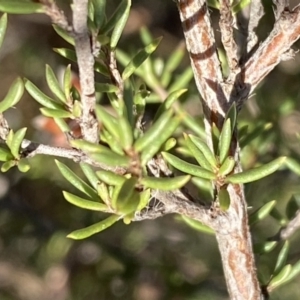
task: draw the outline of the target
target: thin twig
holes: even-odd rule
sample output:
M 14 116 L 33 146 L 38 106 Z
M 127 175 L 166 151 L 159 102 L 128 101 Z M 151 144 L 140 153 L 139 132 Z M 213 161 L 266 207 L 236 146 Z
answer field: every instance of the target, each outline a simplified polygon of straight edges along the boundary
M 261 0 L 252 0 L 250 6 L 250 13 L 248 27 L 247 52 L 248 53 L 250 52 L 257 43 L 258 39 L 257 35 L 255 31 L 260 21 L 264 14 L 264 8 Z
M 75 43 L 75 47 L 79 71 L 81 91 L 82 113 L 80 125 L 84 139 L 88 141 L 97 143 L 99 139 L 98 124 L 94 113 L 96 101 L 94 79 L 94 58 L 87 26 L 88 8 L 88 0 L 74 0 L 73 9 L 73 23 Z
M 229 0 L 220 0 L 220 19 L 219 24 L 221 32 L 222 43 L 224 47 L 227 57 L 228 64 L 231 71 L 231 72 L 236 71 L 237 66 L 238 62 L 238 56 L 237 51 L 238 53 L 237 45 L 234 39 L 233 25 L 234 21 Z
M 120 167 L 112 167 L 98 162 L 93 160 L 86 154 L 79 150 L 72 148 L 71 149 L 60 147 L 55 147 L 47 145 L 41 144 L 24 139 L 21 146 L 22 152 L 22 158 L 30 158 L 36 155 L 41 155 L 54 156 L 66 158 L 70 159 L 78 163 L 83 162 L 102 169 L 112 171 L 121 174 L 125 172 L 125 169 Z

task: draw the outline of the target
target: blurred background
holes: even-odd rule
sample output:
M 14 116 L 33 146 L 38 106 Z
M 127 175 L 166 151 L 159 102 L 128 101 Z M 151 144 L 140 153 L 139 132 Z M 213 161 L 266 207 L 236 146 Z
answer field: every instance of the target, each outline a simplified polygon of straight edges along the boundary
M 4 174 L 0 174 L 0 300 L 110 300 L 115 299 L 132 300 L 209 300 L 228 299 L 219 253 L 214 236 L 195 231 L 173 214 L 156 220 L 125 225 L 121 222 L 107 230 L 84 241 L 73 241 L 65 237 L 70 232 L 99 221 L 103 216 L 76 208 L 64 200 L 61 190 L 77 193 L 60 175 L 51 157 L 36 156 L 30 160 L 31 168 L 28 173 L 22 174 L 15 168 Z M 259 125 L 271 124 L 243 150 L 242 159 L 246 169 L 258 162 L 266 162 L 281 155 L 288 155 L 300 160 L 300 120 L 300 53 L 294 59 L 280 64 L 259 87 L 243 109 L 239 118 L 240 126 L 247 125 L 250 131 Z M 47 15 L 10 15 L 7 33 L 0 54 L 0 100 L 4 97 L 12 81 L 18 76 L 28 78 L 47 94 L 49 90 L 45 81 L 45 66 L 47 62 L 58 74 L 69 62 L 54 52 L 52 48 L 69 47 L 55 32 Z M 154 57 L 166 58 L 184 40 L 176 5 L 173 1 L 151 0 L 133 0 L 131 14 L 119 47 L 128 52 L 142 46 L 139 31 L 143 25 L 149 29 L 153 37 L 164 37 Z M 284 216 L 287 203 L 292 196 L 298 199 L 300 192 L 299 178 L 286 169 L 245 187 L 249 208 L 253 211 L 264 203 L 273 200 L 277 200 L 277 209 Z M 26 92 L 20 103 L 5 115 L 13 129 L 28 127 L 28 138 L 52 145 L 64 145 L 64 138 L 39 116 L 39 106 Z M 254 243 L 265 240 L 275 235 L 279 229 L 279 222 L 270 217 L 252 228 Z M 289 300 L 300 299 L 300 276 L 292 282 L 281 287 L 271 295 L 271 299 L 282 299 Z M 273 270 L 280 246 L 269 254 L 256 257 L 260 276 L 266 281 Z M 274 18 L 271 1 L 264 1 L 266 13 L 260 25 L 259 36 L 263 40 L 272 29 Z M 193 80 L 190 80 L 188 95 L 185 100 L 186 110 L 201 115 L 201 109 Z M 297 232 L 292 238 L 288 262 L 293 264 L 300 259 L 300 236 Z M 180 66 L 174 73 L 175 77 L 187 68 L 189 61 L 186 54 Z M 118 4 L 119 0 L 111 0 L 106 2 L 108 17 Z M 69 1 L 56 1 L 70 19 Z M 218 12 L 212 9 L 211 16 L 217 28 Z M 80 173 L 75 163 L 61 160 Z M 300 42 L 294 45 L 295 50 L 299 50 Z M 219 29 L 214 32 L 219 40 Z M 299 1 L 290 1 L 292 6 Z

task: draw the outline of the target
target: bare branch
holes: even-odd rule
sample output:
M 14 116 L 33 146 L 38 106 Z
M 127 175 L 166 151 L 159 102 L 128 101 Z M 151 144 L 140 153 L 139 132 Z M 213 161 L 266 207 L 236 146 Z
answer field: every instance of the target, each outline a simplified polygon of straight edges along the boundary
M 91 159 L 83 152 L 73 148 L 69 149 L 68 148 L 56 147 L 51 146 L 37 143 L 26 139 L 24 139 L 21 146 L 22 150 L 22 158 L 30 158 L 40 154 L 43 155 L 54 156 L 66 158 L 70 159 L 78 163 L 83 162 L 91 165 L 95 167 L 98 167 L 105 170 L 109 170 L 115 172 L 119 174 L 125 173 L 125 169 L 120 167 L 113 167 L 105 165 Z
M 94 58 L 87 26 L 88 6 L 88 0 L 74 0 L 73 11 L 73 22 L 75 43 L 75 47 L 79 69 L 81 91 L 82 113 L 80 125 L 84 139 L 91 142 L 98 142 L 99 138 L 98 134 L 98 124 L 94 112 L 96 100 L 95 96 L 94 75 Z
M 300 37 L 300 6 L 297 6 L 292 12 L 283 11 L 280 17 L 275 24 L 274 28 L 269 36 L 260 46 L 243 68 L 242 77 L 246 86 L 249 86 L 249 92 L 251 93 L 260 82 L 278 65 L 289 49 Z
M 218 117 L 220 113 L 224 116 L 225 113 L 223 107 L 227 102 L 220 85 L 223 80 L 222 73 L 216 47 L 214 35 L 210 19 L 206 1 L 204 0 L 178 0 L 178 7 L 186 42 L 187 49 L 189 53 L 197 87 L 203 99 L 203 107 L 206 119 L 205 121 L 210 124 L 214 123 L 219 124 Z M 208 124 L 205 129 L 210 128 Z M 209 138 L 211 134 L 207 132 Z M 211 141 L 210 146 L 212 147 Z
M 231 71 L 236 71 L 237 65 L 238 64 L 237 45 L 234 39 L 233 26 L 234 21 L 230 5 L 230 1 L 228 0 L 220 0 L 220 19 L 219 23 L 221 32 L 222 43 L 224 47 L 227 57 L 228 64 Z
M 280 229 L 280 230 L 273 239 L 278 240 L 286 240 L 292 236 L 300 227 L 300 210 L 297 210 L 294 217 L 287 225 Z
M 261 2 L 261 0 L 252 0 L 250 6 L 250 13 L 247 34 L 248 32 L 247 47 L 247 53 L 249 53 L 258 42 L 258 38 L 256 33 L 255 31 L 260 21 L 264 14 L 264 8 Z

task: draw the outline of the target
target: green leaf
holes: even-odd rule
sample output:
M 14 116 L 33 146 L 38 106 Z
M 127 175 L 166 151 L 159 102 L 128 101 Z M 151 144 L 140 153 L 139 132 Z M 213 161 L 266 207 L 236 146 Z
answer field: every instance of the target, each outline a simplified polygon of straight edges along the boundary
M 95 88 L 96 92 L 107 93 L 113 93 L 118 91 L 118 87 L 116 85 L 105 83 L 95 83 Z
M 67 101 L 66 97 L 62 89 L 59 84 L 57 79 L 52 69 L 49 65 L 46 65 L 46 77 L 47 83 L 49 87 L 52 92 L 58 99 L 64 103 L 68 102 Z
M 161 37 L 156 39 L 148 45 L 143 49 L 138 52 L 127 65 L 124 70 L 122 74 L 123 81 L 129 78 L 135 71 L 136 69 L 140 67 L 145 60 L 155 51 L 159 44 L 162 38 Z
M 90 142 L 89 142 L 85 140 L 77 139 L 79 140 L 71 140 L 70 143 L 71 146 L 81 150 L 85 152 L 89 152 L 106 153 L 111 153 L 111 151 L 108 147 L 98 144 Z
M 56 164 L 64 178 L 68 181 L 75 187 L 86 195 L 95 200 L 96 201 L 100 200 L 99 199 L 98 195 L 94 189 L 93 189 L 80 178 L 64 164 L 56 160 L 55 159 Z
M 14 158 L 9 150 L 2 148 L 0 148 L 0 161 L 1 161 L 5 162 Z
M 113 185 L 114 186 L 118 185 L 122 185 L 123 183 L 126 179 L 126 177 L 117 174 L 113 172 L 104 170 L 99 170 L 101 171 L 97 171 L 96 174 L 100 180 L 109 185 Z
M 285 282 L 289 281 L 293 279 L 300 274 L 300 260 L 298 260 L 298 261 L 294 266 L 293 264 L 292 269 L 288 277 Z
M 220 9 L 220 5 L 219 1 L 215 0 L 208 0 L 207 2 L 208 6 L 216 9 Z
M 65 40 L 65 41 L 73 46 L 75 46 L 75 41 L 73 37 L 68 33 L 70 32 L 68 32 L 57 25 L 53 24 L 55 25 L 52 25 L 57 34 Z
M 300 163 L 296 160 L 288 157 L 285 162 L 286 166 L 293 172 L 299 176 L 300 176 Z
M 53 109 L 45 107 L 44 108 L 40 108 L 40 110 L 43 115 L 47 117 L 58 118 L 73 118 L 73 114 L 68 111 L 61 109 Z
M 231 8 L 233 9 L 231 9 L 233 14 L 235 14 L 242 10 L 245 7 L 251 3 L 251 0 L 242 0 L 240 1 Z M 212 0 L 214 1 L 216 0 Z
M 21 1 L 16 0 L 12 1 L 13 0 L 8 1 L 2 0 L 0 3 L 0 11 L 7 13 L 14 14 L 23 14 L 42 13 L 46 13 L 46 7 L 42 4 L 24 1 L 19 0 Z
M 137 182 L 137 178 L 133 177 L 131 178 L 125 179 L 125 180 L 120 186 L 116 186 L 114 190 L 111 203 L 113 208 L 115 208 L 119 213 L 124 214 L 128 214 L 134 211 L 138 205 L 138 203 L 137 198 L 133 197 L 134 192 L 135 190 L 135 186 Z
M 178 189 L 182 187 L 191 179 L 191 178 L 190 174 L 185 176 L 179 176 L 172 178 L 163 178 L 149 177 L 145 177 L 141 179 L 140 183 L 146 187 L 153 189 L 155 189 L 167 191 L 174 190 Z
M 100 232 L 108 228 L 118 221 L 120 218 L 120 216 L 114 215 L 112 215 L 104 220 L 88 227 L 74 231 L 67 236 L 69 238 L 77 240 L 84 239 L 90 236 Z
M 272 278 L 268 286 L 269 291 L 270 290 L 274 290 L 277 287 L 281 285 L 286 282 L 289 277 L 292 270 L 292 266 L 289 264 L 287 265 L 285 265 L 279 273 L 280 274 L 278 274 Z
M 147 148 L 142 151 L 141 158 L 141 164 L 144 166 L 160 149 L 163 144 L 174 132 L 178 127 L 181 121 L 181 116 L 176 116 L 176 117 L 172 119 L 168 122 L 168 126 L 163 130 L 162 130 L 161 134 L 157 136 Z
M 235 161 L 233 157 L 232 156 L 228 156 L 225 160 L 221 167 L 220 166 L 219 173 L 220 175 L 224 176 L 232 172 L 234 168 L 235 164 Z
M 62 105 L 59 104 L 54 100 L 47 96 L 36 87 L 33 83 L 26 79 L 25 82 L 25 87 L 29 94 L 39 103 L 43 106 L 51 109 L 55 109 L 62 110 L 64 109 Z
M 132 148 L 133 140 L 133 130 L 128 120 L 124 117 L 120 117 L 118 120 L 119 126 L 122 130 L 120 130 L 120 143 L 122 147 L 125 151 L 128 150 L 130 150 Z
M 0 48 L 1 48 L 5 35 L 7 27 L 7 14 L 3 14 L 1 17 L 0 22 Z
M 219 144 L 219 159 L 221 164 L 223 164 L 224 161 L 228 155 L 229 150 L 231 142 L 232 135 L 231 126 L 231 120 L 229 119 L 227 119 L 224 124 L 220 135 Z
M 276 204 L 276 200 L 272 200 L 274 201 L 267 202 L 267 203 L 263 205 L 249 216 L 249 225 L 251 226 L 260 221 L 269 215 L 271 211 L 272 211 Z
M 147 206 L 150 200 L 151 196 L 151 190 L 149 189 L 145 189 L 144 191 L 140 192 L 140 197 L 138 205 L 136 209 L 137 212 L 139 212 Z
M 162 86 L 166 87 L 169 84 L 172 77 L 174 71 L 179 65 L 181 63 L 185 53 L 185 44 L 182 42 L 180 42 L 178 46 L 176 48 L 171 54 L 167 60 L 162 74 L 161 79 Z
M 144 45 L 147 45 L 153 41 L 153 38 L 150 31 L 149 31 L 147 27 L 144 26 L 140 29 L 139 34 L 140 32 L 140 37 Z
M 175 101 L 178 100 L 179 97 L 187 91 L 187 89 L 179 89 L 181 90 L 176 90 L 169 94 L 168 96 L 160 106 L 154 118 L 154 120 L 157 120 L 162 113 L 167 110 L 171 108 Z
M 229 109 L 227 113 L 225 118 L 226 120 L 229 119 L 231 120 L 231 132 L 233 133 L 236 123 L 237 115 L 237 111 L 236 104 L 234 101 L 233 103 Z
M 159 138 L 162 133 L 166 130 L 167 126 L 172 118 L 173 112 L 172 110 L 167 110 L 167 111 L 163 113 L 144 135 L 137 140 L 134 145 L 135 150 L 140 152 L 146 148 Z
M 278 170 L 285 161 L 287 157 L 281 157 L 276 159 L 271 162 L 256 168 L 248 170 L 243 172 L 228 176 L 225 180 L 228 183 L 246 183 L 258 180 L 267 176 L 273 173 Z
M 200 139 L 192 135 L 189 135 L 189 136 L 191 140 L 194 144 L 203 154 L 206 159 L 209 163 L 213 169 L 217 169 L 217 162 L 215 157 L 211 150 L 209 148 L 207 144 Z
M 77 62 L 77 57 L 75 51 L 70 49 L 64 48 L 53 48 L 54 51 L 63 57 L 64 57 L 74 62 Z
M 168 151 L 175 147 L 176 143 L 177 145 L 177 140 L 174 138 L 169 138 L 162 146 L 161 150 L 164 151 Z
M 89 210 L 96 211 L 107 212 L 109 211 L 108 207 L 104 204 L 98 202 L 87 200 L 70 193 L 63 191 L 64 198 L 70 203 L 78 207 Z
M 80 118 L 82 114 L 82 105 L 80 101 L 76 100 L 75 100 L 73 104 L 72 111 L 72 115 L 76 118 Z
M 15 160 L 11 160 L 3 163 L 1 168 L 1 172 L 7 172 L 8 170 L 16 165 L 16 161 Z
M 17 164 L 17 166 L 20 172 L 27 173 L 25 172 L 29 171 L 30 167 L 30 165 L 28 161 L 28 159 L 24 158 L 20 160 L 19 160 Z
M 69 132 L 70 130 L 69 126 L 68 125 L 63 119 L 57 118 L 53 118 L 53 119 L 58 127 L 59 127 L 62 132 Z
M 114 25 L 114 28 L 112 34 L 110 43 L 110 47 L 113 49 L 116 47 L 119 40 L 122 34 L 124 28 L 126 24 L 130 11 L 131 4 L 131 0 L 125 0 L 121 2 L 118 13 L 120 16 L 116 21 Z
M 129 157 L 123 156 L 113 152 L 109 153 L 99 153 L 91 152 L 89 155 L 91 158 L 103 164 L 114 167 L 129 167 L 131 161 Z
M 254 244 L 253 249 L 254 249 L 254 253 L 261 254 L 269 253 L 270 252 L 275 248 L 278 243 L 277 241 L 266 241 L 268 242 L 258 243 Z
M 14 133 L 12 129 L 11 128 L 6 138 L 6 143 L 9 148 L 11 148 L 12 142 L 14 135 Z
M 98 119 L 105 127 L 111 135 L 119 141 L 120 141 L 121 132 L 118 122 L 118 120 L 106 111 L 103 107 L 98 105 L 96 108 L 96 114 Z
M 188 225 L 194 229 L 198 231 L 212 235 L 216 234 L 215 233 L 214 230 L 200 222 L 193 219 L 189 218 L 185 216 L 181 216 L 181 219 Z
M 201 166 L 205 169 L 210 170 L 208 171 L 213 171 L 213 167 L 212 166 L 206 158 L 201 150 L 193 143 L 191 139 L 188 135 L 184 133 L 184 137 L 186 144 L 188 148 L 191 152 L 193 156 L 199 164 Z
M 94 23 L 97 28 L 100 29 L 104 22 L 106 17 L 105 13 L 106 1 L 107 0 L 92 0 L 92 1 L 94 8 Z
M 28 128 L 23 128 L 14 133 L 12 140 L 10 144 L 11 145 L 8 145 L 10 149 L 13 156 L 18 159 L 20 158 L 20 154 L 19 153 L 21 144 L 24 139 L 27 129 Z
M 81 169 L 88 180 L 94 189 L 97 190 L 99 182 L 99 181 L 98 177 L 97 177 L 95 172 L 91 166 L 85 163 L 80 163 L 80 165 Z
M 186 162 L 179 158 L 171 154 L 166 152 L 162 152 L 163 157 L 174 167 L 179 170 L 187 174 L 211 180 L 214 180 L 217 176 L 212 172 L 208 170 L 193 164 Z
M 191 80 L 192 80 L 193 76 L 193 72 L 191 68 L 192 67 L 189 67 L 184 71 L 178 76 L 177 76 L 175 80 L 169 88 L 169 91 L 172 91 L 184 88 L 186 88 Z
M 292 220 L 295 216 L 300 207 L 300 201 L 299 197 L 297 200 L 293 195 L 288 202 L 288 203 L 286 207 L 286 215 L 289 220 Z
M 230 196 L 227 190 L 227 188 L 222 187 L 219 192 L 218 197 L 220 208 L 223 211 L 227 211 L 229 209 L 230 205 Z
M 289 241 L 285 241 L 285 242 L 277 258 L 277 259 L 273 274 L 272 276 L 275 276 L 281 272 L 284 267 L 286 263 L 289 252 L 290 246 Z
M 23 82 L 21 78 L 17 78 L 12 84 L 8 92 L 5 97 L 0 103 L 0 113 L 2 113 L 8 109 L 12 107 L 18 103 L 22 96 L 24 91 L 24 86 Z
M 69 100 L 71 92 L 72 80 L 71 65 L 69 64 L 65 70 L 63 80 L 64 93 L 66 97 L 67 100 Z

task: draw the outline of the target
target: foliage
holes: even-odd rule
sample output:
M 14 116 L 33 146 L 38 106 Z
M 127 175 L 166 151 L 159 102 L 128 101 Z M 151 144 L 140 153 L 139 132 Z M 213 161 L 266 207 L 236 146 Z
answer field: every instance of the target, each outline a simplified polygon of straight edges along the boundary
M 53 50 L 68 62 L 60 78 L 48 63 L 45 68 L 45 79 L 49 89 L 42 89 L 28 78 L 17 78 L 11 85 L 0 104 L 0 114 L 17 105 L 25 91 L 40 105 L 40 113 L 53 121 L 67 138 L 68 148 L 45 147 L 26 139 L 27 128 L 12 130 L 2 114 L 0 138 L 2 142 L 0 150 L 1 171 L 5 172 L 16 166 L 22 172 L 29 171 L 31 158 L 38 154 L 52 155 L 74 159 L 75 163 L 72 167 L 56 159 L 56 165 L 64 179 L 73 186 L 71 192 L 63 190 L 64 199 L 77 208 L 65 208 L 64 213 L 72 212 L 72 231 L 67 237 L 76 240 L 85 239 L 104 230 L 123 230 L 120 221 L 127 225 L 148 218 L 149 212 L 158 213 L 160 208 L 158 193 L 171 193 L 190 187 L 195 190 L 194 203 L 200 199 L 224 215 L 230 208 L 231 202 L 228 185 L 251 183 L 245 187 L 253 200 L 256 193 L 254 187 L 263 192 L 253 204 L 257 209 L 249 214 L 249 223 L 255 235 L 254 252 L 264 260 L 272 252 L 274 262 L 264 262 L 260 276 L 260 282 L 264 290 L 269 293 L 298 276 L 300 269 L 299 259 L 290 259 L 291 239 L 281 242 L 280 233 L 299 213 L 298 189 L 285 195 L 265 194 L 275 181 L 287 174 L 287 186 L 295 183 L 300 175 L 299 150 L 299 131 L 297 149 L 284 142 L 279 128 L 271 128 L 275 122 L 270 122 L 268 110 L 263 111 L 257 120 L 239 112 L 239 108 L 235 102 L 227 110 L 222 126 L 212 123 L 212 145 L 208 144 L 204 126 L 199 118 L 186 110 L 195 95 L 191 82 L 193 74 L 189 65 L 182 68 L 181 62 L 185 54 L 181 44 L 164 59 L 155 52 L 163 42 L 162 37 L 154 38 L 144 26 L 139 33 L 143 46 L 139 49 L 135 46 L 130 50 L 121 50 L 123 32 L 131 9 L 131 0 L 124 0 L 110 13 L 105 13 L 105 1 L 88 1 L 88 29 L 93 45 L 93 70 L 97 75 L 93 81 L 94 90 L 86 94 L 83 84 L 76 86 L 73 73 L 76 69 L 74 62 L 80 64 L 77 35 L 63 22 L 55 22 L 51 9 L 52 1 L 0 1 L 0 11 L 4 12 L 0 21 L 0 46 L 7 28 L 7 14 L 18 14 L 45 13 L 51 16 L 55 32 L 68 44 L 68 48 L 59 47 Z M 57 242 L 65 253 L 55 260 L 60 261 L 75 242 L 67 240 L 57 231 L 46 244 L 52 252 Z M 214 229 L 182 213 L 179 219 L 202 234 L 214 234 Z M 237 131 L 242 153 L 243 171 L 236 172 L 239 163 L 232 150 Z M 234 1 L 230 9 L 235 14 L 248 5 L 250 1 Z M 274 220 L 279 234 L 265 229 L 265 236 L 255 231 L 254 224 L 260 228 L 274 226 Z M 280 103 L 276 116 L 282 118 L 293 111 L 283 109 L 288 100 Z M 187 293 L 189 299 L 201 299 L 201 293 Z M 94 125 L 97 129 L 95 137 L 87 130 Z M 92 112 L 87 107 L 92 96 L 97 103 L 92 104 Z M 220 8 L 217 1 L 207 1 L 213 8 Z M 80 128 L 80 134 L 76 133 L 72 124 Z M 80 210 L 94 211 L 93 216 Z M 157 174 L 155 166 L 163 166 Z M 296 101 L 290 100 L 292 106 L 296 106 Z M 213 187 L 218 186 L 217 197 Z M 83 297 L 78 290 L 76 298 Z M 265 178 L 278 170 L 278 174 Z M 283 205 L 287 209 L 283 216 Z M 107 249 L 107 256 L 113 249 Z M 87 280 L 94 275 L 87 274 Z M 33 164 L 33 168 L 41 167 Z

